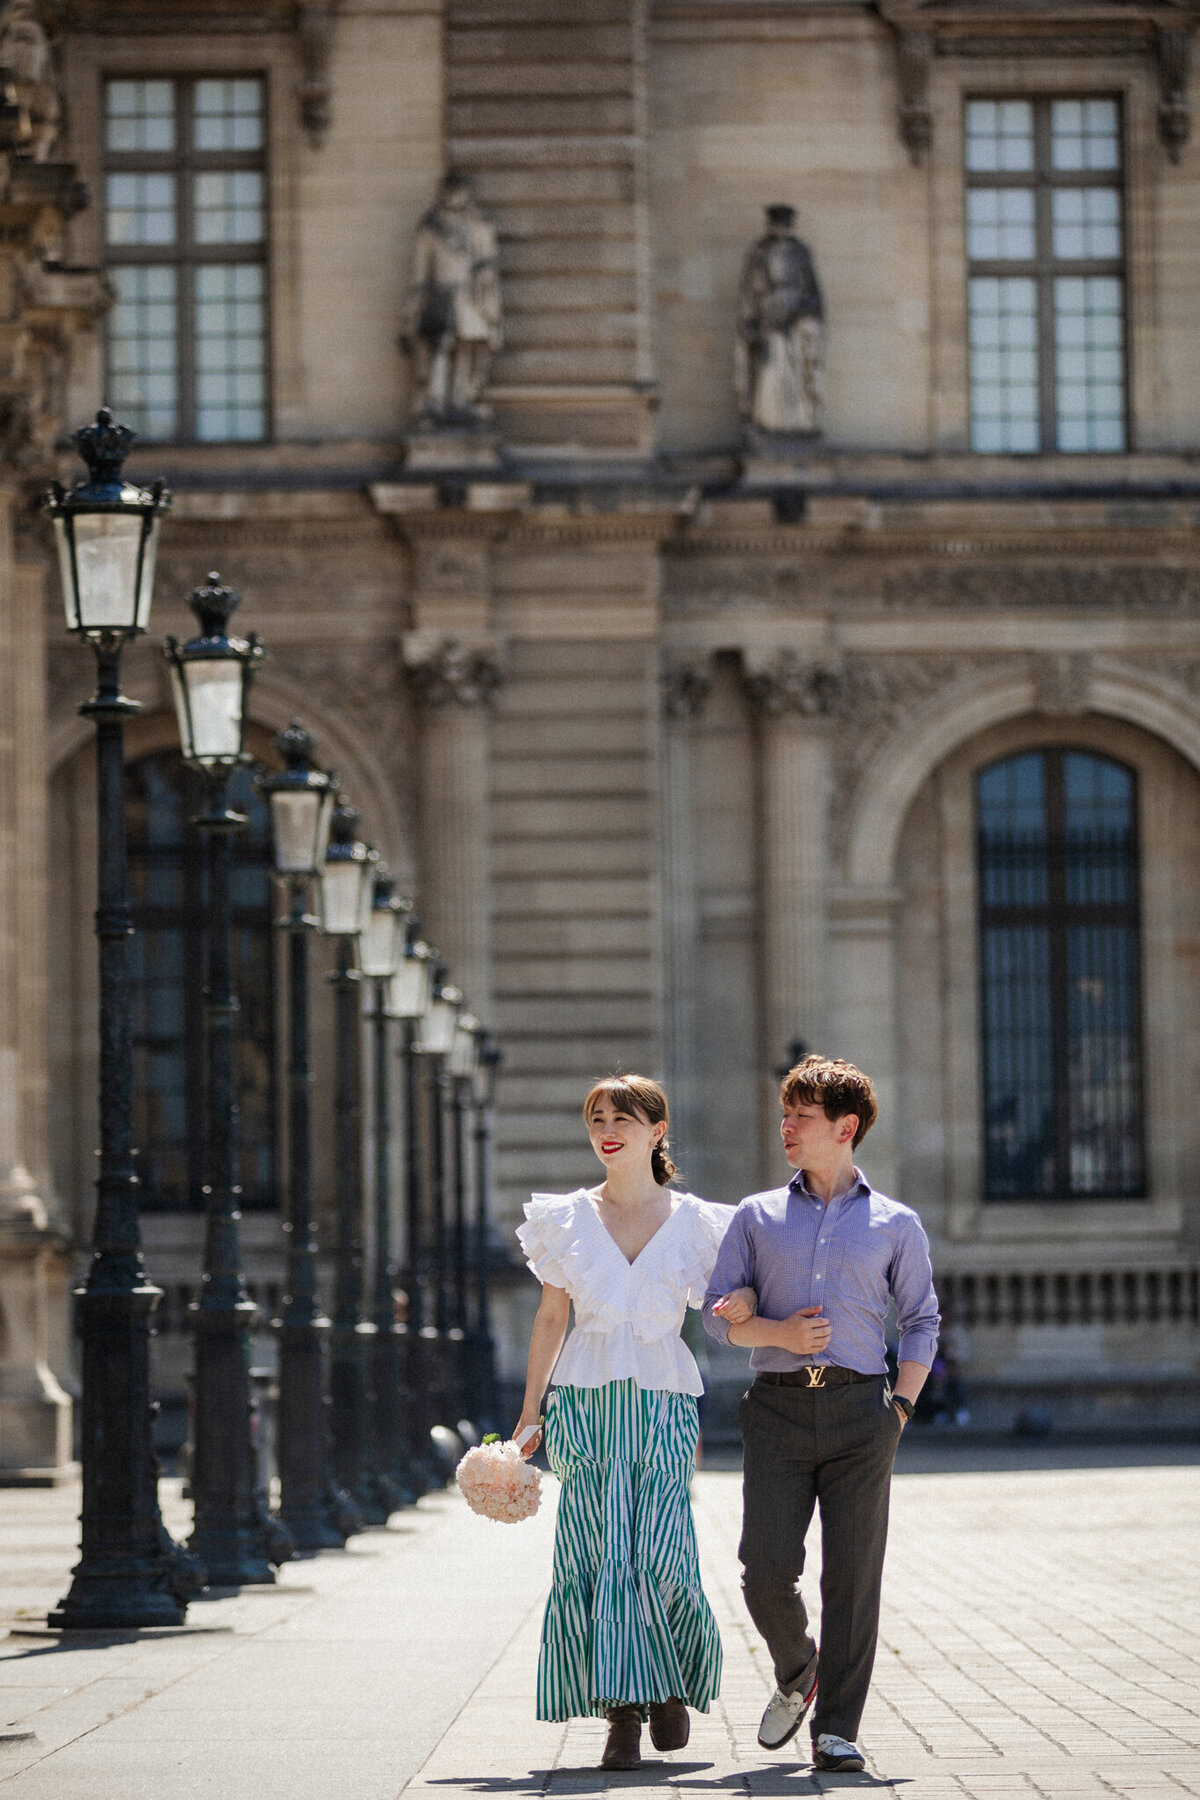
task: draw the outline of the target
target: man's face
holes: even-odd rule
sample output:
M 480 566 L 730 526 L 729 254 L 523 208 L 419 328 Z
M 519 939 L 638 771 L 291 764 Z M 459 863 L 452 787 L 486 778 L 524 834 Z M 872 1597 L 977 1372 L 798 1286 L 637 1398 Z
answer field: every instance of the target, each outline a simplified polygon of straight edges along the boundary
M 835 1120 L 828 1119 L 821 1105 L 798 1100 L 784 1107 L 780 1130 L 786 1158 L 792 1169 L 827 1167 L 836 1162 L 852 1142 L 857 1126 L 857 1118 L 851 1114 Z

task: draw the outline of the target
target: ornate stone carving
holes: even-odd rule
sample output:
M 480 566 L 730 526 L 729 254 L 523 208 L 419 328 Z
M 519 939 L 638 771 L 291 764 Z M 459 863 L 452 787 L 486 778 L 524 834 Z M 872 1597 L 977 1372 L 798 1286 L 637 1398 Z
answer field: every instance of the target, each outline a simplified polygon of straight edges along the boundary
M 739 287 L 737 336 L 735 346 L 735 387 L 740 414 L 749 427 L 774 435 L 809 437 L 819 434 L 824 396 L 824 308 L 811 253 L 794 232 L 795 213 L 791 205 L 777 204 L 766 207 L 767 231 L 747 253 Z
M 495 645 L 465 643 L 451 636 L 431 644 L 420 642 L 406 644 L 407 677 L 419 705 L 430 710 L 452 706 L 489 706 L 504 677 Z
M 61 110 L 59 88 L 50 43 L 35 0 L 5 0 L 0 9 L 0 145 L 21 157 L 39 163 L 47 161 L 58 137 Z
M 712 687 L 710 659 L 706 656 L 692 658 L 672 657 L 666 661 L 659 676 L 666 717 L 682 721 L 700 717 L 707 703 Z
M 403 689 L 404 671 L 397 648 L 392 644 L 373 642 L 334 647 L 330 644 L 273 646 L 270 653 L 271 668 L 313 694 L 332 712 L 368 720 L 371 738 L 383 740 L 395 735 L 388 718 L 388 708 L 398 703 Z
M 1179 163 L 1183 148 L 1191 134 L 1191 115 L 1189 102 L 1190 80 L 1190 35 L 1186 30 L 1175 27 L 1159 27 L 1157 35 L 1159 98 L 1157 111 L 1159 134 L 1172 162 Z
M 745 690 L 752 704 L 768 719 L 793 715 L 820 717 L 836 715 L 843 703 L 846 690 L 846 673 L 844 664 L 809 660 L 786 648 L 766 667 L 751 667 L 745 675 Z
M 898 121 L 900 137 L 908 149 L 910 160 L 916 167 L 922 163 L 932 141 L 932 115 L 929 98 L 929 82 L 934 50 L 933 34 L 922 31 L 901 31 L 897 40 L 897 66 L 899 93 Z
M 301 122 L 314 147 L 319 147 L 331 121 L 332 84 L 330 72 L 337 0 L 302 0 L 297 9 L 296 25 L 302 74 L 298 89 L 299 106 Z
M 1036 710 L 1050 714 L 1080 714 L 1088 709 L 1092 671 L 1092 659 L 1089 653 L 1035 653 L 1030 658 L 1030 668 L 1034 684 Z
M 414 247 L 414 263 L 400 342 L 413 365 L 413 422 L 428 429 L 473 427 L 491 416 L 481 399 L 493 355 L 502 342 L 497 233 L 494 226 L 478 209 L 468 177 L 452 172 L 444 177 L 436 200 L 420 221 Z
M 1057 608 L 1090 610 L 1193 612 L 1200 608 L 1200 571 L 1192 568 L 1130 563 L 987 563 L 919 563 L 884 578 L 883 601 L 892 607 L 956 607 L 1016 610 Z

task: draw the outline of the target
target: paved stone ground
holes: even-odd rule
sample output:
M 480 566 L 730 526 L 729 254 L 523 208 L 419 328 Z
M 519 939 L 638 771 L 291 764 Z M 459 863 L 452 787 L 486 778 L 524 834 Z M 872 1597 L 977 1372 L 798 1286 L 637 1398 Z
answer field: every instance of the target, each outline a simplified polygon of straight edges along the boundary
M 1110 1800 L 1200 1796 L 1200 1450 L 1094 1452 L 935 1450 L 908 1443 L 896 1481 L 880 1660 L 861 1739 L 870 1763 L 864 1776 L 816 1775 L 806 1758 L 804 1734 L 780 1754 L 759 1751 L 754 1733 L 773 1679 L 741 1609 L 735 1556 L 740 1484 L 736 1471 L 705 1470 L 695 1485 L 705 1579 L 727 1647 L 724 1694 L 683 1751 L 609 1778 L 596 1771 L 602 1724 L 540 1725 L 532 1719 L 537 1637 L 549 1563 L 554 1491 L 538 1520 L 514 1529 L 474 1520 L 455 1495 L 435 1496 L 339 1553 L 288 1565 L 278 1587 L 196 1603 L 181 1635 L 67 1640 L 22 1634 L 62 1590 L 72 1554 L 76 1494 L 0 1492 L 0 1618 L 14 1629 L 0 1644 L 0 1794 L 38 1800 L 440 1800 L 469 1795 L 576 1795 L 630 1787 L 650 1796 L 797 1796 L 869 1787 L 900 1800 Z M 186 1529 L 186 1509 L 165 1483 L 170 1524 Z

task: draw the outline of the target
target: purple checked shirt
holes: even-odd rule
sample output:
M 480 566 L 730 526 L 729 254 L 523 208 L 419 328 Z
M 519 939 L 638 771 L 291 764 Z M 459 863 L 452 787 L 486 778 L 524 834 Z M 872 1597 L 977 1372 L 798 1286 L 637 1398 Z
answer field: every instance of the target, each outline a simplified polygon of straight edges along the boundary
M 828 1349 L 818 1355 L 803 1356 L 775 1347 L 757 1347 L 750 1354 L 754 1370 L 786 1371 L 817 1363 L 846 1367 L 868 1375 L 886 1371 L 884 1328 L 891 1298 L 895 1301 L 899 1333 L 898 1360 L 932 1366 L 940 1322 L 926 1236 L 915 1211 L 873 1190 L 857 1168 L 855 1184 L 845 1195 L 826 1204 L 810 1192 L 800 1170 L 786 1187 L 749 1196 L 736 1208 L 720 1248 L 703 1304 L 704 1327 L 715 1340 L 728 1343 L 729 1324 L 711 1309 L 719 1298 L 743 1286 L 756 1290 L 759 1316 L 778 1321 L 805 1307 L 819 1305 L 833 1327 Z

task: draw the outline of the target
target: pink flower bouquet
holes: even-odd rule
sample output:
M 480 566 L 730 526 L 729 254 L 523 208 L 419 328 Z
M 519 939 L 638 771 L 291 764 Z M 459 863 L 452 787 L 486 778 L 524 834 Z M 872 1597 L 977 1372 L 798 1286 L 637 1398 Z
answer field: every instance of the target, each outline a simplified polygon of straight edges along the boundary
M 516 1442 L 495 1440 L 468 1450 L 457 1467 L 456 1478 L 459 1489 L 471 1510 L 494 1521 L 513 1523 L 531 1517 L 539 1508 L 542 1479 L 538 1470 L 525 1461 Z

